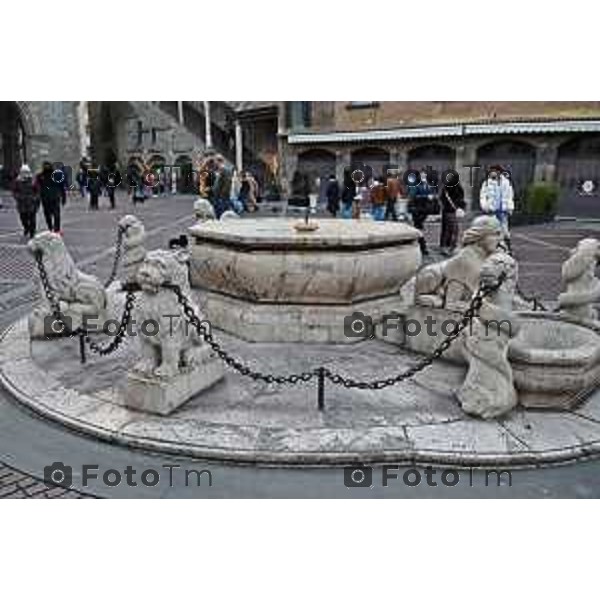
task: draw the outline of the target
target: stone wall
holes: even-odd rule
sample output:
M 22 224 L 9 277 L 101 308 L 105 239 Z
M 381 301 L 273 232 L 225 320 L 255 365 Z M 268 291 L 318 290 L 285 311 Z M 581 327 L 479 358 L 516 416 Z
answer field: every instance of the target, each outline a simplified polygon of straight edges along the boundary
M 508 120 L 516 118 L 565 118 L 600 117 L 600 102 L 503 102 L 497 101 L 483 102 L 439 101 L 431 102 L 409 101 L 388 101 L 368 103 L 353 103 L 345 100 L 336 102 L 312 102 L 310 131 L 350 131 L 366 129 L 382 129 L 406 126 L 486 120 Z

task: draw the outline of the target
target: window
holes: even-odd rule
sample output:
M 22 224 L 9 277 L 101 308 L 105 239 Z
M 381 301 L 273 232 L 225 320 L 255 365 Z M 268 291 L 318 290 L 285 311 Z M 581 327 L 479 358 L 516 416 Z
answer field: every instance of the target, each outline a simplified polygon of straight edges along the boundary
M 347 106 L 348 109 L 372 108 L 375 108 L 379 106 L 379 101 L 350 101 Z

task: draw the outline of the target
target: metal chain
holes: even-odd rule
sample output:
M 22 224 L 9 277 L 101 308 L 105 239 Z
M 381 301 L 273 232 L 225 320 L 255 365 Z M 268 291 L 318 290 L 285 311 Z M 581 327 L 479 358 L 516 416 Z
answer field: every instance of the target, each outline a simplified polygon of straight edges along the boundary
M 486 296 L 498 290 L 506 278 L 506 274 L 502 273 L 497 282 L 492 286 L 480 286 L 463 315 L 457 328 L 441 342 L 432 353 L 402 373 L 390 378 L 365 382 L 346 378 L 324 367 L 320 367 L 312 371 L 284 376 L 277 376 L 253 370 L 228 354 L 207 330 L 195 313 L 193 308 L 179 286 L 171 284 L 164 285 L 175 293 L 188 321 L 219 357 L 227 364 L 243 375 L 269 383 L 286 384 L 295 384 L 301 381 L 309 381 L 314 377 L 323 376 L 329 379 L 332 383 L 342 385 L 347 388 L 370 389 L 380 389 L 396 384 L 413 376 L 433 363 L 433 361 L 442 356 L 478 313 Z
M 125 305 L 118 330 L 113 340 L 105 346 L 102 346 L 91 339 L 88 332 L 80 328 L 76 331 L 79 335 L 83 335 L 85 342 L 91 351 L 102 356 L 108 355 L 117 350 L 125 338 L 127 331 L 127 327 L 131 319 L 131 315 L 135 302 L 135 294 L 129 290 L 126 295 Z
M 287 384 L 296 384 L 301 381 L 307 382 L 317 375 L 318 370 L 312 371 L 308 371 L 282 376 L 277 376 L 270 374 L 266 374 L 248 367 L 225 351 L 208 330 L 195 313 L 194 308 L 179 286 L 174 284 L 165 284 L 163 287 L 170 289 L 176 294 L 178 300 L 182 307 L 189 324 L 193 326 L 201 337 L 211 348 L 217 355 L 221 359 L 229 366 L 244 376 L 247 376 L 254 380 L 260 380 L 268 383 Z
M 491 286 L 484 286 L 480 285 L 476 293 L 473 297 L 466 311 L 462 314 L 460 322 L 453 332 L 449 335 L 435 348 L 433 352 L 402 372 L 393 377 L 365 382 L 343 377 L 326 369 L 325 375 L 332 383 L 341 385 L 347 388 L 368 389 L 380 389 L 397 384 L 412 377 L 423 370 L 444 354 L 461 333 L 471 322 L 473 318 L 477 316 L 485 298 L 499 289 L 506 278 L 506 273 L 502 273 L 495 284 Z
M 110 275 L 105 284 L 104 287 L 107 288 L 113 283 L 117 275 L 119 265 L 121 257 L 122 249 L 122 244 L 123 236 L 125 232 L 125 228 L 119 225 L 117 231 L 117 237 L 115 245 L 115 254 L 112 269 Z

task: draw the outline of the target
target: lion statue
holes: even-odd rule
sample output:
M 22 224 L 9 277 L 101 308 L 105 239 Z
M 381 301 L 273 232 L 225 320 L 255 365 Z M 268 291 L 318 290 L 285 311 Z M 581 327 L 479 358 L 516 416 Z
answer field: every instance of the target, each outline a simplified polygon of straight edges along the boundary
M 143 223 L 134 215 L 128 214 L 121 218 L 118 225 L 123 233 L 123 260 L 124 280 L 127 285 L 135 281 L 137 276 L 137 271 L 143 260 L 146 253 L 144 245 L 145 239 L 145 229 Z
M 138 270 L 137 281 L 142 291 L 138 296 L 138 323 L 153 323 L 151 328 L 142 326 L 138 336 L 142 357 L 133 367 L 133 371 L 143 374 L 167 378 L 177 375 L 180 371 L 193 365 L 193 348 L 203 344 L 195 328 L 188 324 L 181 306 L 174 292 L 163 287 L 164 284 L 175 284 L 179 286 L 198 316 L 200 310 L 190 299 L 190 289 L 188 269 L 189 255 L 184 251 L 153 250 L 147 253 Z
M 562 265 L 562 280 L 565 291 L 559 295 L 558 300 L 561 311 L 580 319 L 593 320 L 597 319 L 597 314 L 593 304 L 600 302 L 600 281 L 595 274 L 597 265 L 600 260 L 600 241 L 594 238 L 586 238 L 579 241 L 576 247 L 571 251 L 570 256 Z
M 59 305 L 59 309 L 65 316 L 71 318 L 73 328 L 80 326 L 84 315 L 98 319 L 106 305 L 106 295 L 104 287 L 96 277 L 82 272 L 77 268 L 60 235 L 48 231 L 44 231 L 36 235 L 27 245 L 33 255 L 41 253 L 43 264 L 48 277 L 48 282 L 55 295 Z M 34 310 L 29 321 L 30 332 L 32 337 L 47 337 L 50 333 L 44 331 L 44 321 L 46 317 L 52 314 L 52 308 L 48 300 L 40 278 L 41 302 Z

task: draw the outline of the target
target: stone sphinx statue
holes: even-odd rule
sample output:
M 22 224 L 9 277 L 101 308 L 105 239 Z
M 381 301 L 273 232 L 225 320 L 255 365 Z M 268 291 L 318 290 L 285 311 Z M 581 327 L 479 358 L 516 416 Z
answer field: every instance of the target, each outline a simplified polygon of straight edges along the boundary
M 595 274 L 597 265 L 600 260 L 600 241 L 593 238 L 587 238 L 578 242 L 577 246 L 572 250 L 569 258 L 562 265 L 562 279 L 564 292 L 559 295 L 558 300 L 560 311 L 580 319 L 593 320 L 599 318 L 593 304 L 600 302 L 600 281 Z
M 481 268 L 485 260 L 496 251 L 502 238 L 502 231 L 497 219 L 490 216 L 481 216 L 474 219 L 470 227 L 464 232 L 461 247 L 455 255 L 446 260 L 426 266 L 417 273 L 415 284 L 415 305 L 439 308 L 454 304 L 468 302 L 474 292 L 478 288 Z
M 465 381 L 457 394 L 461 407 L 466 413 L 486 419 L 495 418 L 513 409 L 517 403 L 517 394 L 514 386 L 512 370 L 508 360 L 508 346 L 511 338 L 517 334 L 518 325 L 513 312 L 513 304 L 518 273 L 517 263 L 512 257 L 502 251 L 498 251 L 490 256 L 484 263 L 481 270 L 481 282 L 490 286 L 497 284 L 502 273 L 506 273 L 506 278 L 498 290 L 486 297 L 479 312 L 479 316 L 471 323 L 470 331 L 465 340 L 465 353 L 469 366 Z
M 51 289 L 55 294 L 59 309 L 65 318 L 65 325 L 71 324 L 71 329 L 75 329 L 82 325 L 83 318 L 87 317 L 93 320 L 101 319 L 107 303 L 106 292 L 101 282 L 94 276 L 84 273 L 77 268 L 60 235 L 48 231 L 44 231 L 36 235 L 28 244 L 29 250 L 35 255 L 39 253 L 48 278 L 48 282 Z M 48 322 L 47 317 L 51 317 L 53 311 L 48 300 L 40 278 L 40 303 L 34 309 L 29 318 L 29 330 L 32 338 L 45 338 L 61 332 L 57 329 L 56 331 L 48 330 Z

